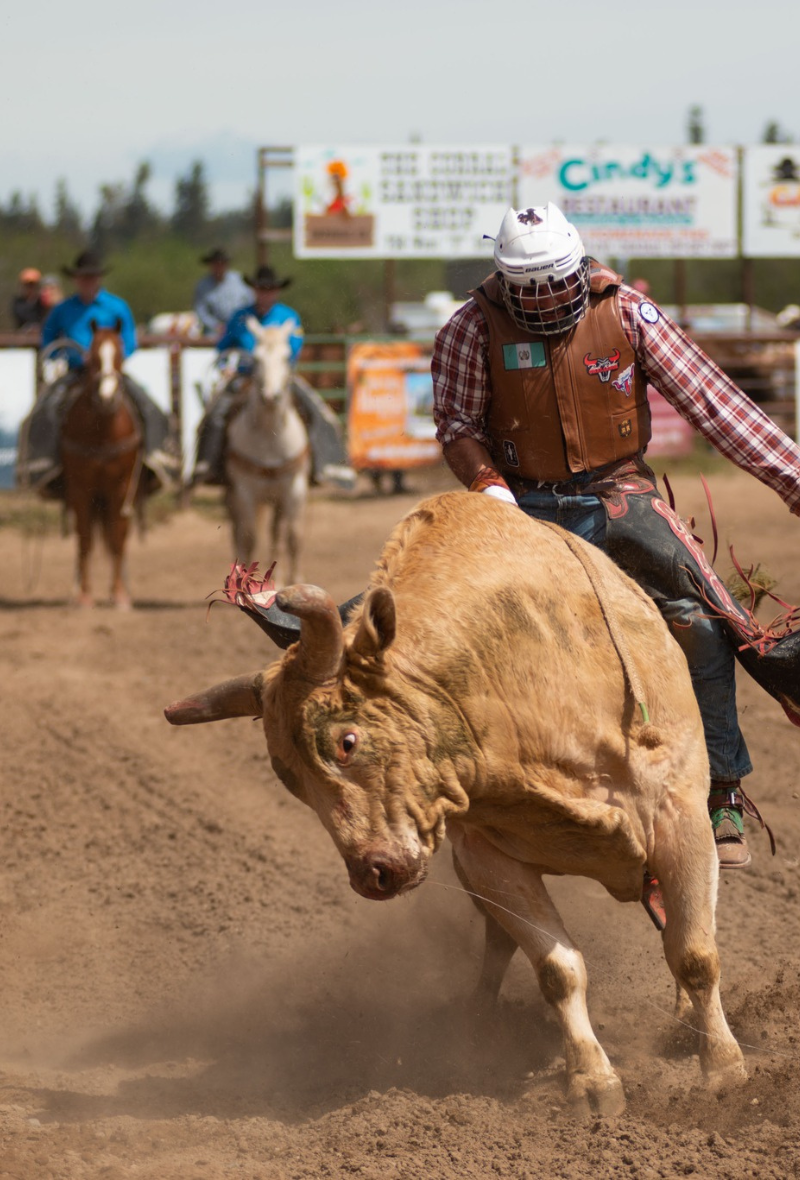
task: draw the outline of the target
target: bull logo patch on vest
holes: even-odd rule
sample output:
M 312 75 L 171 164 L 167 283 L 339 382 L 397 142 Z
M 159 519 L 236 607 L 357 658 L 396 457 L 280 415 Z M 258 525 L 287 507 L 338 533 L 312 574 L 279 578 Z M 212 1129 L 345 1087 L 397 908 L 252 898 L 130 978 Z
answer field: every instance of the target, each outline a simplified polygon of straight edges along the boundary
M 518 344 L 503 344 L 503 353 L 505 371 L 545 367 L 547 363 L 545 350 L 543 342 L 527 342 Z
M 618 428 L 620 435 L 624 438 L 630 436 L 632 432 L 632 424 L 631 419 L 627 419 L 618 424 Z
M 509 467 L 519 467 L 520 465 L 517 451 L 514 442 L 509 440 L 503 440 L 503 449 L 505 464 Z
M 631 394 L 633 381 L 633 363 L 621 373 L 619 377 L 612 382 L 613 389 L 625 394 L 626 397 Z
M 616 349 L 606 357 L 602 358 L 593 358 L 590 353 L 586 354 L 583 361 L 589 375 L 594 376 L 598 376 L 601 382 L 605 383 L 609 381 L 611 374 L 618 369 L 620 354 L 619 350 Z

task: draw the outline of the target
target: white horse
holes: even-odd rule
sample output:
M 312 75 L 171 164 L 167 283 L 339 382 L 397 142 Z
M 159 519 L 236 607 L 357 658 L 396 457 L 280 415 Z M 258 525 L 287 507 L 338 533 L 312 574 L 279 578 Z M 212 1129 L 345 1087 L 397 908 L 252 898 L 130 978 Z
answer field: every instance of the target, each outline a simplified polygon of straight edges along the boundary
M 265 507 L 270 503 L 273 509 L 269 560 L 276 559 L 281 541 L 285 542 L 287 561 L 285 580 L 288 585 L 301 580 L 299 569 L 303 521 L 311 468 L 310 448 L 306 428 L 295 406 L 290 386 L 291 376 L 289 339 L 294 325 L 263 326 L 252 316 L 246 325 L 256 340 L 253 356 L 253 371 L 243 406 L 228 423 L 225 466 L 228 480 L 227 505 L 233 532 L 234 559 L 247 565 L 251 562 Z

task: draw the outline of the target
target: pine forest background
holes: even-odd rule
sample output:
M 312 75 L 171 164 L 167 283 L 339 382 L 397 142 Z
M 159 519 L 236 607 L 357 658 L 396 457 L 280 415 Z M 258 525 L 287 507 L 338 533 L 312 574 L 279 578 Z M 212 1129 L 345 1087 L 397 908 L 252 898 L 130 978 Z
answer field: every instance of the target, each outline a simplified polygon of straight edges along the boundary
M 71 293 L 71 284 L 62 275 L 62 267 L 89 245 L 101 251 L 111 271 L 106 285 L 129 302 L 138 324 L 146 324 L 156 313 L 191 310 L 194 285 L 206 271 L 199 259 L 210 247 L 223 246 L 232 257 L 234 267 L 250 275 L 256 262 L 255 198 L 244 209 L 212 214 L 205 165 L 198 159 L 175 181 L 173 207 L 165 213 L 149 199 L 150 166 L 141 162 L 129 181 L 103 184 L 95 211 L 84 219 L 70 196 L 66 181 L 58 181 L 50 220 L 41 215 L 37 197 L 16 192 L 0 208 L 0 331 L 12 328 L 10 308 L 20 270 L 31 265 L 62 280 L 65 295 Z M 296 260 L 289 241 L 269 244 L 269 260 L 280 275 L 293 278 L 289 301 L 298 310 L 308 333 L 371 333 L 385 330 L 386 287 L 385 268 L 382 261 Z M 392 293 L 394 300 L 420 300 L 431 290 L 448 290 L 459 299 L 490 269 L 486 259 L 451 264 L 443 260 L 396 260 L 393 270 Z M 686 303 L 742 302 L 742 262 L 735 260 L 687 260 L 684 265 Z M 800 262 L 796 259 L 757 259 L 752 263 L 754 304 L 775 313 L 788 304 L 800 302 Z M 675 267 L 671 260 L 626 260 L 626 276 L 647 278 L 655 299 L 668 304 L 675 301 Z M 291 227 L 292 205 L 287 200 L 268 212 L 271 227 Z M 703 142 L 702 111 L 695 107 L 689 109 L 687 141 Z M 766 125 L 762 142 L 790 142 L 776 122 Z M 602 259 L 618 266 L 620 260 Z

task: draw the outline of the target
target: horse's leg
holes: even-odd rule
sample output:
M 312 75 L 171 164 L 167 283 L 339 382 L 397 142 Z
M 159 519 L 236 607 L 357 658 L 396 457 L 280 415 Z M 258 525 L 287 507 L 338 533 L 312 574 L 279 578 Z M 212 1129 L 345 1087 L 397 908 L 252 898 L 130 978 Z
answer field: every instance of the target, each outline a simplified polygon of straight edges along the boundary
M 103 524 L 105 542 L 111 561 L 111 582 L 110 591 L 112 601 L 117 608 L 126 610 L 131 608 L 132 602 L 126 583 L 124 561 L 126 544 L 130 526 L 130 516 L 123 512 L 132 477 L 134 479 L 136 462 L 135 457 L 132 463 L 120 472 L 119 477 L 109 481 Z
M 719 989 L 720 969 L 715 937 L 715 913 L 719 866 L 704 799 L 696 800 L 686 791 L 679 794 L 680 812 L 670 796 L 666 797 L 655 818 L 653 855 L 649 859 L 650 867 L 661 883 L 667 920 L 663 938 L 665 957 L 678 985 L 678 1001 L 681 989 L 688 993 L 698 1019 L 700 1032 L 699 1055 L 704 1077 L 714 1088 L 746 1078 L 743 1055 L 729 1028 L 722 1008 Z
M 247 564 L 251 563 L 256 541 L 256 503 L 251 483 L 240 478 L 237 482 L 231 482 L 226 495 L 226 501 L 231 522 L 234 560 Z
M 74 598 L 76 605 L 89 608 L 94 605 L 90 575 L 90 561 L 93 542 L 93 532 L 94 520 L 92 487 L 84 475 L 85 486 L 80 486 L 80 473 L 65 472 L 66 493 L 66 506 L 73 513 L 77 538 L 76 586 Z
M 567 1079 L 567 1097 L 579 1113 L 588 1115 L 592 1109 L 603 1115 L 620 1114 L 626 1105 L 621 1083 L 592 1029 L 586 1005 L 587 978 L 583 958 L 570 939 L 537 871 L 533 867 L 506 856 L 479 832 L 451 822 L 448 831 L 462 869 L 473 889 L 493 916 L 525 953 L 535 970 L 543 997 L 554 1011 L 562 1030 Z
M 303 471 L 294 476 L 288 489 L 285 490 L 279 502 L 282 506 L 282 511 L 288 561 L 289 579 L 291 584 L 303 580 L 299 572 L 299 567 L 302 544 L 303 520 L 306 500 L 307 478 Z
M 270 529 L 271 559 L 278 558 L 284 526 L 283 498 L 279 491 L 271 503 L 271 524 Z M 287 563 L 287 584 L 295 583 L 294 569 L 290 554 Z

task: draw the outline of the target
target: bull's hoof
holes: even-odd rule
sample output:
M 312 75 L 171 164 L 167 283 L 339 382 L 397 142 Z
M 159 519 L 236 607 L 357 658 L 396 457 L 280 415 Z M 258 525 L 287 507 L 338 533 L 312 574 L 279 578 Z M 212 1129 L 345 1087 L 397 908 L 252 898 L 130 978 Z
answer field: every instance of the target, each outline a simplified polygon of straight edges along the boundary
M 588 1119 L 595 1115 L 614 1117 L 621 1115 L 625 1111 L 626 1101 L 621 1081 L 616 1075 L 593 1078 L 586 1075 L 577 1075 L 570 1079 L 567 1094 L 567 1099 L 574 1115 L 579 1118 Z
M 738 1059 L 720 1068 L 708 1069 L 705 1073 L 704 1079 L 706 1085 L 712 1093 L 716 1094 L 741 1086 L 748 1080 L 748 1076 L 743 1058 Z

